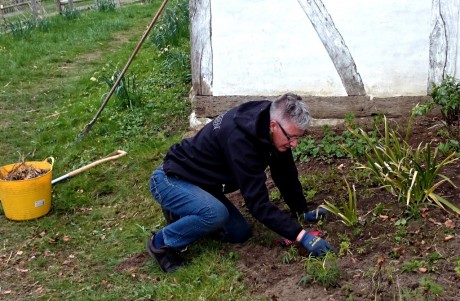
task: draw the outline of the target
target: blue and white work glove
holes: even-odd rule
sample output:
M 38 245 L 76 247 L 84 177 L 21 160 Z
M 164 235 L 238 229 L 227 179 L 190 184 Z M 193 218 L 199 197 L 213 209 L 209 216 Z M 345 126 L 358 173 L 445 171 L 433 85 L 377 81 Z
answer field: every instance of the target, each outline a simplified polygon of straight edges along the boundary
M 331 251 L 335 252 L 335 251 L 331 245 L 323 239 L 319 237 L 313 235 L 309 233 L 306 233 L 302 238 L 299 243 L 312 254 L 311 255 L 315 257 L 319 257 L 324 256 L 326 252 Z
M 328 213 L 329 212 L 325 209 L 320 207 L 319 208 L 309 211 L 304 214 L 304 220 L 305 222 L 316 223 L 320 221 L 325 219 Z

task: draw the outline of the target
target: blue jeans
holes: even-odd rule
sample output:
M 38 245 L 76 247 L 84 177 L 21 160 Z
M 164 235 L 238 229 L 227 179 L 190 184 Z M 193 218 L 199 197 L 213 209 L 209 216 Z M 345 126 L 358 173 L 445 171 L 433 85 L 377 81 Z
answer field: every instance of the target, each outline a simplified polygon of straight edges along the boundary
M 166 246 L 175 249 L 181 249 L 208 234 L 218 235 L 221 240 L 232 243 L 240 243 L 246 241 L 251 235 L 251 228 L 247 221 L 233 204 L 227 199 L 223 193 L 219 195 L 214 195 L 193 184 L 174 176 L 167 176 L 161 165 L 154 172 L 150 179 L 150 190 L 155 200 L 164 208 L 180 218 L 162 229 Z

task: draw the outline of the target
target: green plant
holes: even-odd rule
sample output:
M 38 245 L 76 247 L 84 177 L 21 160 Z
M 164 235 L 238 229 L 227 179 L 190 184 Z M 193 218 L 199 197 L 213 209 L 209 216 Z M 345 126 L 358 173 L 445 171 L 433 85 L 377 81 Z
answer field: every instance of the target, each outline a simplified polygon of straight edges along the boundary
M 432 99 L 414 108 L 415 115 L 425 115 L 433 109 L 435 105 L 439 105 L 444 120 L 447 125 L 449 133 L 458 141 L 460 136 L 460 124 L 459 120 L 460 114 L 460 84 L 459 80 L 452 76 L 446 76 L 439 85 L 434 83 L 431 84 L 433 88 L 430 94 Z
M 293 246 L 290 246 L 288 250 L 283 252 L 282 258 L 282 262 L 285 264 L 289 264 L 297 261 L 297 258 L 299 254 L 296 246 L 292 245 Z
M 275 189 L 271 191 L 270 192 L 270 199 L 273 201 L 279 201 L 281 199 L 281 195 L 279 191 L 280 190 Z
M 28 37 L 36 28 L 42 31 L 46 31 L 50 25 L 50 21 L 45 18 L 40 19 L 28 18 L 20 18 L 15 20 L 9 21 L 5 21 L 6 32 L 16 37 Z
M 401 272 L 415 272 L 419 271 L 420 268 L 428 268 L 428 266 L 426 262 L 422 260 L 412 260 L 410 261 L 404 261 L 401 270 Z
M 171 46 L 176 46 L 180 43 L 182 39 L 189 39 L 189 9 L 187 1 L 173 1 L 170 6 L 171 8 L 166 8 L 164 15 L 160 20 L 159 24 L 154 29 L 151 35 L 151 40 L 156 47 L 161 50 L 163 54 L 167 53 L 170 49 Z
M 299 142 L 297 147 L 292 150 L 293 156 L 295 160 L 298 160 L 303 162 L 307 162 L 312 158 L 316 158 L 319 154 L 321 150 L 321 149 L 316 143 L 315 139 L 310 136 L 306 136 L 306 137 L 301 138 Z
M 443 209 L 445 205 L 458 214 L 460 214 L 460 209 L 434 192 L 442 183 L 447 182 L 454 186 L 453 182 L 446 176 L 440 173 L 441 168 L 456 161 L 458 158 L 453 158 L 454 154 L 451 154 L 443 158 L 438 154 L 438 148 L 432 153 L 431 146 L 428 142 L 423 147 L 421 143 L 415 150 L 407 143 L 414 115 L 413 113 L 410 118 L 406 132 L 405 139 L 401 137 L 398 132 L 390 127 L 386 118 L 384 118 L 384 123 L 383 144 L 374 140 L 362 129 L 358 131 L 350 128 L 348 130 L 361 139 L 366 142 L 370 150 L 365 156 L 367 161 L 365 164 L 357 163 L 359 167 L 371 171 L 382 186 L 392 193 L 396 195 L 400 201 L 404 201 L 406 205 L 414 215 L 418 215 L 420 206 L 425 205 L 426 201 L 430 200 Z M 438 181 L 439 177 L 443 179 Z M 348 152 L 353 155 L 353 152 Z
M 356 190 L 354 185 L 352 185 L 353 191 L 351 189 L 345 177 L 344 176 L 344 180 L 347 188 L 348 196 L 348 202 L 342 202 L 342 210 L 335 205 L 325 200 L 325 204 L 320 205 L 320 207 L 324 208 L 340 218 L 342 222 L 348 226 L 354 226 L 358 224 L 357 201 Z
M 352 254 L 350 250 L 351 241 L 341 241 L 339 247 L 339 257 L 342 257 L 349 253 L 350 254 Z
M 338 282 L 340 275 L 340 270 L 337 264 L 337 256 L 331 252 L 327 252 L 324 257 L 320 258 L 309 257 L 305 257 L 301 260 L 304 262 L 305 270 L 306 274 L 302 276 L 299 281 L 299 285 L 304 285 L 308 283 L 312 283 L 316 282 L 320 284 L 325 288 L 334 287 L 338 286 Z
M 439 150 L 441 151 L 443 155 L 447 155 L 453 152 L 457 154 L 456 155 L 458 158 L 460 155 L 460 144 L 458 140 L 450 139 L 446 141 L 448 142 L 440 143 L 438 146 Z
M 383 214 L 385 208 L 384 207 L 382 203 L 378 203 L 375 207 L 373 212 L 375 215 L 379 215 Z
M 81 15 L 81 14 L 80 10 L 76 9 L 72 9 L 72 8 L 66 6 L 63 11 L 62 14 L 63 17 L 70 20 L 76 19 L 80 17 Z
M 454 271 L 456 272 L 457 277 L 460 277 L 460 259 L 458 259 L 455 263 Z
M 96 9 L 100 12 L 106 12 L 115 11 L 116 7 L 114 0 L 96 0 Z
M 127 108 L 133 110 L 134 107 L 140 107 L 143 92 L 143 88 L 137 82 L 135 74 L 132 74 L 127 76 L 123 75 L 114 91 L 115 95 L 119 102 L 119 106 L 124 109 Z M 120 70 L 115 70 L 110 77 L 102 75 L 100 78 L 100 80 L 106 83 L 109 88 L 112 88 L 116 81 L 120 75 Z
M 444 289 L 441 285 L 438 284 L 429 277 L 425 277 L 427 276 L 421 278 L 420 285 L 422 289 L 423 289 L 425 294 L 431 294 L 436 296 L 440 296 L 443 293 Z
M 431 93 L 432 99 L 433 97 L 433 102 L 441 107 L 441 112 L 448 126 L 450 126 L 459 120 L 460 106 L 460 84 L 459 80 L 451 76 L 446 76 L 441 83 L 442 84 L 437 85 L 433 82 L 433 89 Z

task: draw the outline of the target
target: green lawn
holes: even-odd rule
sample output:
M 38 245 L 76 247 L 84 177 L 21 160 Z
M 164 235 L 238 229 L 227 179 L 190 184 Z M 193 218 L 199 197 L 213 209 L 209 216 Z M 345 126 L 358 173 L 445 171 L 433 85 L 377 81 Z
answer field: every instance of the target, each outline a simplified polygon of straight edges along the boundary
M 45 216 L 32 221 L 10 221 L 0 212 L 0 299 L 15 300 L 239 300 L 250 299 L 235 265 L 235 257 L 220 254 L 221 245 L 208 241 L 192 246 L 196 251 L 191 266 L 173 275 L 164 275 L 143 249 L 150 231 L 165 224 L 159 208 L 150 195 L 148 184 L 150 174 L 159 163 L 170 145 L 179 140 L 187 128 L 190 105 L 188 94 L 190 88 L 189 51 L 188 39 L 184 39 L 165 54 L 154 46 L 150 38 L 146 41 L 125 76 L 132 95 L 137 96 L 131 104 L 125 98 L 113 96 L 90 132 L 79 142 L 77 138 L 96 113 L 110 87 L 101 78 L 110 79 L 113 73 L 122 69 L 162 1 L 154 1 L 149 4 L 135 4 L 110 12 L 87 11 L 74 19 L 58 16 L 48 18 L 45 26 L 21 35 L 0 34 L 0 166 L 17 162 L 23 157 L 28 161 L 39 161 L 51 156 L 55 158 L 53 178 L 67 173 L 119 149 L 127 151 L 128 155 L 116 161 L 105 163 L 72 178 L 54 185 L 52 191 L 52 211 Z M 170 2 L 167 7 L 172 9 L 176 2 Z

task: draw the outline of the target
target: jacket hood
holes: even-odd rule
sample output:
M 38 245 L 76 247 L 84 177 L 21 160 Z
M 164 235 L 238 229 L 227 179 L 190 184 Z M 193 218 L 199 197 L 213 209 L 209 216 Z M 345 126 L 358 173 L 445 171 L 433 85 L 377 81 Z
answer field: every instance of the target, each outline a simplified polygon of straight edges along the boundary
M 263 100 L 259 101 L 251 101 L 240 105 L 234 114 L 233 118 L 238 127 L 244 132 L 249 135 L 264 143 L 271 143 L 271 140 L 269 131 L 270 113 L 270 109 L 271 101 L 267 100 Z

